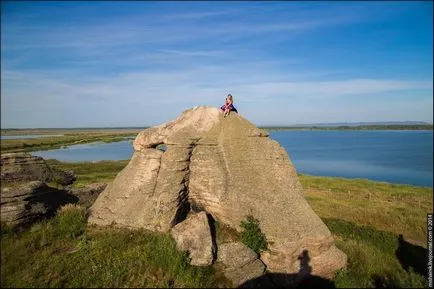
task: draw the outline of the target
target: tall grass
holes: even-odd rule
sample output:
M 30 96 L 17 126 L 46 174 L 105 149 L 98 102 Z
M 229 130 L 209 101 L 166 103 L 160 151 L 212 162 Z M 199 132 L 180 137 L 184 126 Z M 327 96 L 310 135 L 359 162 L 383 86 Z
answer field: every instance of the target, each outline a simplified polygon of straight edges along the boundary
M 154 234 L 143 230 L 137 231 L 132 231 L 124 229 L 89 227 L 85 228 L 85 219 L 83 219 L 83 208 L 78 206 L 71 206 L 60 210 L 54 220 L 46 220 L 31 227 L 28 231 L 18 232 L 2 225 L 1 246 L 1 287 L 163 287 L 213 287 L 217 285 L 213 279 L 214 271 L 213 267 L 193 267 L 188 264 L 188 255 L 177 251 L 175 242 L 169 234 Z

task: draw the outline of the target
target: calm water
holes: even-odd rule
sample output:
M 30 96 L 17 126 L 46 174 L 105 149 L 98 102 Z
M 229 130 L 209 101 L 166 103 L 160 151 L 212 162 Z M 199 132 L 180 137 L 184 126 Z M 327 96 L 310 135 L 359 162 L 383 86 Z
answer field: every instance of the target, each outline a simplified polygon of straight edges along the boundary
M 270 137 L 280 143 L 287 151 L 298 172 L 312 175 L 344 177 L 349 178 L 365 178 L 373 180 L 433 187 L 433 131 L 316 131 L 299 131 L 270 131 Z M 113 143 L 98 143 L 77 145 L 64 149 L 36 152 L 31 153 L 48 159 L 52 158 L 69 162 L 130 159 L 133 152 L 131 140 Z
M 30 152 L 33 155 L 40 156 L 46 159 L 56 159 L 60 161 L 71 162 L 96 161 L 107 160 L 125 160 L 130 159 L 133 153 L 132 140 L 125 140 L 127 141 L 114 142 L 110 143 L 98 142 L 86 144 L 80 144 L 71 146 L 64 148 L 52 150 Z
M 410 184 L 433 187 L 433 131 L 390 131 L 274 131 L 270 133 L 270 137 L 278 141 L 287 151 L 298 172 L 307 174 L 325 176 L 337 176 L 351 178 L 364 178 L 395 183 Z
M 60 134 L 56 134 L 58 135 L 2 135 L 1 134 L 0 139 L 8 140 L 6 139 L 28 139 L 44 137 L 49 137 L 60 136 L 64 136 Z

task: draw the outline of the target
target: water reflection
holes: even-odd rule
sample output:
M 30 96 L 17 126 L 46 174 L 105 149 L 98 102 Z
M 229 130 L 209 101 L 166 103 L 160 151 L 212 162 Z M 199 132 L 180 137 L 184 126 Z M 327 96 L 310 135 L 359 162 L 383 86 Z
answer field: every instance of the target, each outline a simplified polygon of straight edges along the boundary
M 132 140 L 108 143 L 98 142 L 86 144 L 80 144 L 54 150 L 40 151 L 31 152 L 32 155 L 40 156 L 46 159 L 56 159 L 60 161 L 69 162 L 97 161 L 106 160 L 125 160 L 130 159 L 133 153 Z

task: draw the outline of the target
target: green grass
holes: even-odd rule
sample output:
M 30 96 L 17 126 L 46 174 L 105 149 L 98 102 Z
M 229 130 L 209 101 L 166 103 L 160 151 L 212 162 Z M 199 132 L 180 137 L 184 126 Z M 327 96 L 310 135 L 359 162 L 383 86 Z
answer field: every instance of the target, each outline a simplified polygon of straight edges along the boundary
M 347 254 L 348 258 L 348 266 L 339 272 L 334 280 L 337 288 L 375 288 L 375 280 L 386 287 L 415 288 L 427 287 L 423 276 L 414 272 L 412 269 L 405 272 L 395 254 L 398 247 L 398 235 L 388 232 L 378 230 L 368 226 L 361 226 L 348 222 L 337 219 L 324 219 L 325 222 L 335 236 L 337 247 Z
M 188 256 L 177 251 L 173 240 L 169 234 L 155 234 L 143 230 L 135 231 L 105 227 L 86 226 L 79 208 L 63 216 L 60 212 L 54 219 L 42 221 L 26 231 L 17 232 L 7 226 L 1 227 L 1 287 L 189 287 L 214 287 L 222 280 L 212 267 L 193 267 L 188 265 Z M 399 185 L 365 180 L 321 177 L 300 175 L 299 179 L 305 189 L 305 195 L 308 202 L 330 229 L 336 241 L 336 245 L 348 255 L 348 267 L 340 271 L 335 278 L 335 287 L 375 287 L 376 279 L 383 287 L 422 287 L 426 285 L 423 277 L 417 273 L 404 270 L 395 255 L 398 244 L 398 235 L 403 233 L 405 240 L 426 246 L 426 212 L 432 212 L 432 188 Z M 110 182 L 129 160 L 76 163 L 64 163 L 48 159 L 49 165 L 65 170 L 74 170 L 78 177 L 77 186 L 95 182 Z M 241 234 L 215 221 L 217 243 L 241 240 Z
M 47 160 L 47 164 L 52 167 L 62 170 L 72 170 L 77 174 L 77 179 L 72 186 L 77 187 L 86 185 L 90 183 L 106 183 L 111 182 L 120 171 L 128 164 L 129 160 L 113 161 L 86 162 L 72 163 L 68 163 L 60 162 L 56 160 L 51 159 Z
M 82 216 L 83 208 L 75 207 L 64 210 L 52 220 L 46 220 L 32 226 L 29 230 L 18 232 L 2 224 L 1 241 L 1 287 L 110 287 L 114 288 L 131 287 L 211 287 L 217 286 L 213 277 L 216 271 L 211 267 L 196 267 L 188 265 L 188 255 L 177 251 L 175 243 L 169 234 L 158 234 L 147 232 L 143 230 L 133 231 L 125 229 L 86 227 L 85 219 L 77 216 Z M 74 229 L 67 229 L 70 224 Z
M 317 214 L 322 218 L 337 218 L 357 224 L 370 226 L 381 230 L 404 235 L 405 238 L 421 244 L 426 243 L 426 214 L 433 211 L 433 188 L 370 181 L 365 179 L 352 179 L 310 176 L 306 175 L 299 175 L 300 181 L 304 188 L 305 195 L 307 200 Z

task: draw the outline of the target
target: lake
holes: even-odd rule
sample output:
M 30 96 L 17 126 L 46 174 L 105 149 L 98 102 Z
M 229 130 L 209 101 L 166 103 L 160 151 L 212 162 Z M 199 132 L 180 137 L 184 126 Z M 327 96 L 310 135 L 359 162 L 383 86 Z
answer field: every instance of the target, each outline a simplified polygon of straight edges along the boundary
M 298 172 L 311 175 L 353 178 L 365 178 L 373 180 L 433 187 L 433 131 L 399 131 L 395 130 L 355 131 L 327 131 L 293 130 L 290 131 L 270 131 L 270 137 L 280 143 L 287 151 L 291 160 Z M 43 156 L 46 160 L 52 158 L 68 162 L 130 159 L 133 153 L 132 140 L 112 143 L 99 143 L 75 145 L 67 148 L 47 151 L 32 152 L 33 155 Z

